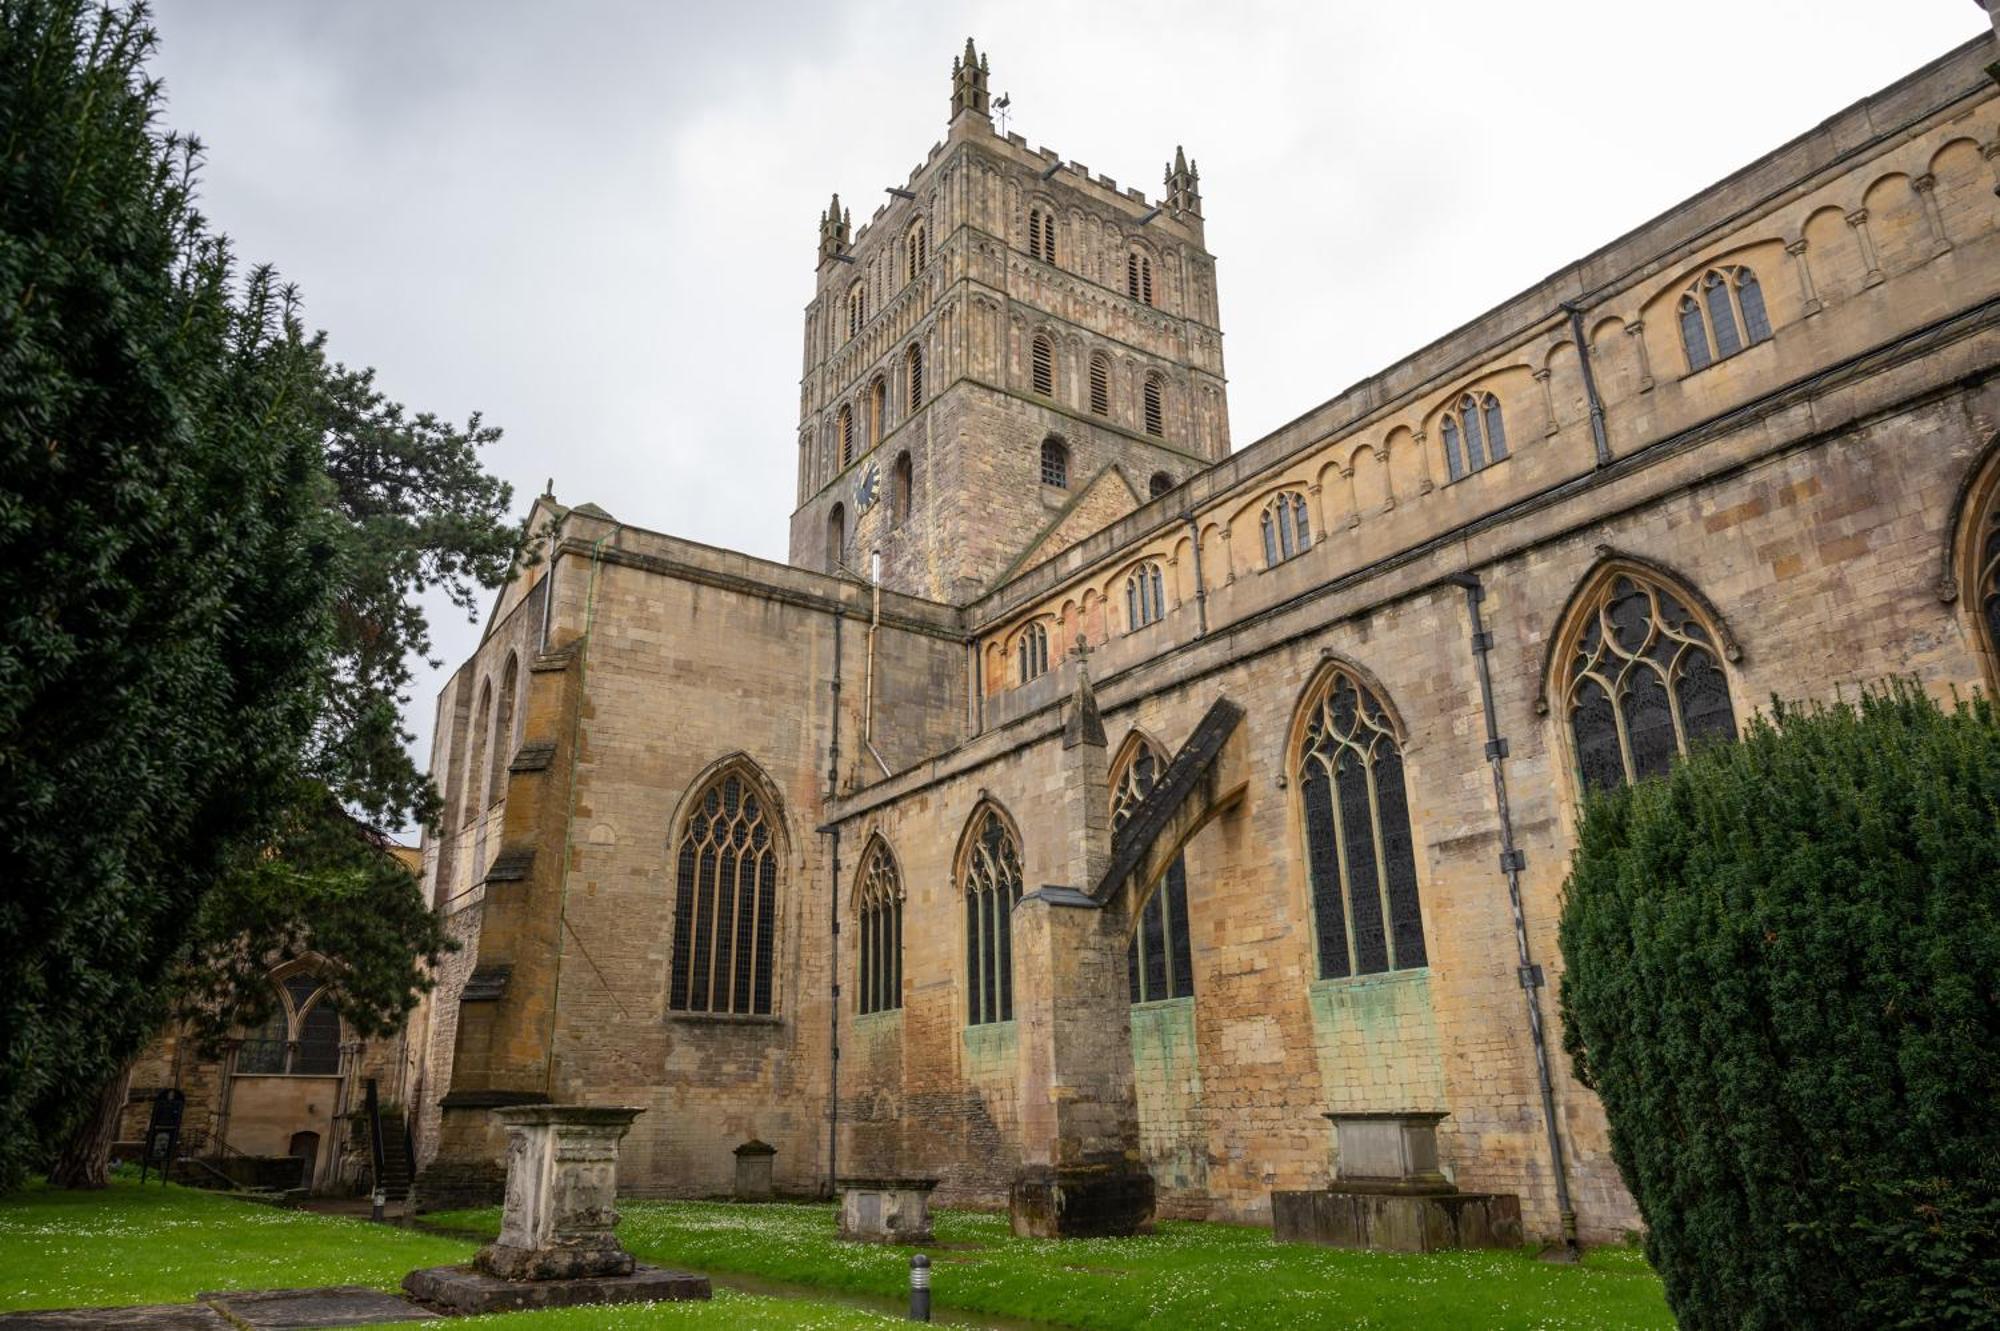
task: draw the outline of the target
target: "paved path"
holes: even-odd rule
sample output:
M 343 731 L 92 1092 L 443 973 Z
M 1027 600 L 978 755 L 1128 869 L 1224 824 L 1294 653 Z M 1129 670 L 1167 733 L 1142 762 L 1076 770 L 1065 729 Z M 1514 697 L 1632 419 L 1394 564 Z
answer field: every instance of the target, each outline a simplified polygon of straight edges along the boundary
M 425 1320 L 435 1315 L 396 1295 L 358 1286 L 305 1289 L 204 1293 L 195 1303 L 86 1309 L 39 1310 L 0 1314 L 0 1331 L 100 1331 L 110 1328 L 138 1331 L 298 1331 L 308 1328 L 362 1327 L 384 1322 Z

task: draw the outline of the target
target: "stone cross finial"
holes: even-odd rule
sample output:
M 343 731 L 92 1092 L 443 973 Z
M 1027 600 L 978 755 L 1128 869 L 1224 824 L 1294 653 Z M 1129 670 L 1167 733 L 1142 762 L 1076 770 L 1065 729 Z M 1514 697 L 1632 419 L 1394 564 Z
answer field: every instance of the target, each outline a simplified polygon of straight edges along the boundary
M 1064 725 L 1063 746 L 1066 750 L 1082 744 L 1104 749 L 1107 742 L 1099 708 L 1089 681 L 1087 670 L 1080 668 L 1068 715 Z

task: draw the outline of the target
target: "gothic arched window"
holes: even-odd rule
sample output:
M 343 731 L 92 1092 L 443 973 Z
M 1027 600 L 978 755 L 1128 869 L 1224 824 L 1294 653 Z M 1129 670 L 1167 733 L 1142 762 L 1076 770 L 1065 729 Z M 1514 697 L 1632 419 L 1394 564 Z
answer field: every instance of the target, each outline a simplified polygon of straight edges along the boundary
M 1301 492 L 1288 490 L 1279 492 L 1266 504 L 1261 519 L 1262 536 L 1267 567 L 1273 567 L 1308 550 L 1311 544 L 1310 528 L 1305 497 Z
M 1046 626 L 1040 622 L 1032 622 L 1024 628 L 1017 643 L 1016 650 L 1019 683 L 1025 684 L 1045 674 L 1048 668 L 1048 640 Z
M 1331 665 L 1307 697 L 1297 771 L 1307 842 L 1307 864 L 1321 979 L 1425 966 L 1426 954 L 1399 736 L 1384 706 L 1351 670 Z
M 887 387 L 885 378 L 878 374 L 871 383 L 868 398 L 869 413 L 868 418 L 868 445 L 871 449 L 880 442 L 885 428 L 887 408 Z
M 837 501 L 829 511 L 827 521 L 827 571 L 837 573 L 844 560 L 846 534 L 844 505 Z
M 1098 351 L 1091 354 L 1089 361 L 1089 408 L 1092 413 L 1101 416 L 1108 416 L 1110 409 L 1110 359 L 1104 352 Z
M 1187 898 L 1187 880 L 1184 858 L 1178 855 L 1144 907 L 1128 949 L 1129 994 L 1133 1003 L 1192 996 L 1193 988 Z M 1168 761 L 1158 749 L 1140 735 L 1125 762 L 1112 775 L 1111 818 L 1114 836 L 1157 782 Z
M 1574 642 L 1562 666 L 1558 692 L 1571 737 L 1578 774 L 1586 788 L 1605 789 L 1665 773 L 1674 757 L 1702 741 L 1735 738 L 1733 708 L 1711 629 L 1687 607 L 1689 598 L 1636 571 L 1620 568 L 1602 576 L 1574 612 Z
M 1050 339 L 1045 334 L 1036 334 L 1031 345 L 1031 383 L 1034 392 L 1051 397 L 1055 390 L 1053 349 Z
M 1438 423 L 1449 479 L 1456 480 L 1506 458 L 1508 453 L 1500 404 L 1492 393 L 1468 394 L 1462 396 L 1452 410 L 1445 413 Z
M 1157 373 L 1149 373 L 1145 378 L 1142 393 L 1144 430 L 1147 434 L 1157 437 L 1164 437 L 1164 382 Z
M 908 230 L 906 240 L 907 269 L 906 280 L 913 280 L 922 274 L 928 264 L 927 234 L 924 220 L 918 219 L 912 223 Z
M 975 1025 L 1012 1020 L 1011 911 L 1022 895 L 1021 849 L 1013 832 L 996 808 L 985 804 L 975 812 L 963 858 L 960 887 L 965 899 L 968 1024 Z
M 906 352 L 906 379 L 908 390 L 908 411 L 913 414 L 921 408 L 925 400 L 924 381 L 924 357 L 921 343 L 912 342 Z
M 902 1008 L 902 951 L 903 891 L 899 871 L 885 841 L 878 836 L 872 839 L 862 861 L 856 898 L 860 932 L 857 1009 L 863 1014 Z
M 1727 266 L 1708 270 L 1687 287 L 1677 307 L 1679 327 L 1690 374 L 1772 335 L 1762 291 L 1752 270 L 1743 266 Z
M 1069 482 L 1069 456 L 1067 447 L 1057 438 L 1051 437 L 1042 443 L 1040 457 L 1040 476 L 1042 484 L 1066 489 Z
M 239 1074 L 335 1076 L 340 1072 L 341 1033 L 339 1016 L 319 979 L 309 974 L 295 973 L 276 986 L 276 1003 L 264 1022 L 240 1041 L 234 1070 Z
M 854 425 L 851 405 L 843 404 L 839 410 L 837 418 L 837 433 L 839 441 L 839 452 L 840 466 L 844 468 L 854 460 Z
M 898 455 L 891 472 L 890 515 L 892 525 L 899 526 L 906 522 L 910 514 L 913 495 L 913 466 L 910 453 L 906 449 Z
M 776 815 L 747 773 L 732 765 L 711 778 L 689 803 L 691 810 L 675 851 L 675 909 L 669 1003 L 671 1010 L 742 1015 L 769 1015 L 773 1009 L 773 962 L 778 886 L 778 850 L 775 837 Z
M 1161 566 L 1156 562 L 1148 561 L 1135 568 L 1126 578 L 1126 594 L 1128 631 L 1136 630 L 1159 621 L 1164 615 L 1163 577 Z
M 847 335 L 851 338 L 857 334 L 866 320 L 867 292 L 865 283 L 857 281 L 850 288 L 847 299 Z

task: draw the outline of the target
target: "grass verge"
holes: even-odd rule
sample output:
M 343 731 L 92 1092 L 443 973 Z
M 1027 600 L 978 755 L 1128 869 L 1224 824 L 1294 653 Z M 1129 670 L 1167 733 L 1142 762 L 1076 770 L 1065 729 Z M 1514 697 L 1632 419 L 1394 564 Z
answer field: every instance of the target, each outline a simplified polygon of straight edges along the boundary
M 1013 1238 L 1004 1216 L 938 1211 L 933 1283 L 936 1305 L 1103 1331 L 1169 1326 L 1208 1330 L 1361 1327 L 1415 1331 L 1457 1327 L 1616 1331 L 1674 1327 L 1658 1280 L 1637 1251 L 1597 1249 L 1580 1266 L 1553 1266 L 1514 1250 L 1413 1255 L 1354 1252 L 1273 1243 L 1266 1229 L 1168 1221 L 1151 1237 L 1126 1240 L 1037 1241 Z M 749 1274 L 828 1290 L 896 1297 L 906 1288 L 909 1249 L 840 1243 L 830 1205 L 622 1202 L 620 1237 L 641 1259 L 664 1265 Z M 498 1209 L 435 1214 L 432 1223 L 496 1234 Z

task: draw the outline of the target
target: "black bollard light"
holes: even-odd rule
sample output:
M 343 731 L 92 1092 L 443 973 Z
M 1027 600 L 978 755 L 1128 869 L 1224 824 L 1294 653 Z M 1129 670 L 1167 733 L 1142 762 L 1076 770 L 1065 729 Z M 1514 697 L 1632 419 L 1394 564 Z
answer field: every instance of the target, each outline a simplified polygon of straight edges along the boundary
M 910 1266 L 910 1300 L 908 1320 L 929 1323 L 931 1319 L 930 1260 L 926 1254 L 919 1252 L 912 1256 Z

